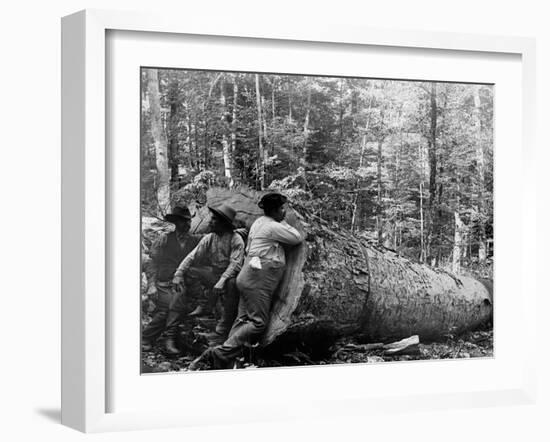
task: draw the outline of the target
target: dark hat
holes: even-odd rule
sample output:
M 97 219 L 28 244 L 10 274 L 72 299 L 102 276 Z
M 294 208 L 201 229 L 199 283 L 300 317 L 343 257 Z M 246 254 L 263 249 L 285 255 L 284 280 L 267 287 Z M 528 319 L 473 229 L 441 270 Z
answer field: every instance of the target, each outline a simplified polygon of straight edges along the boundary
M 231 207 L 226 204 L 222 204 L 218 207 L 208 206 L 211 212 L 218 216 L 226 222 L 233 228 L 235 228 L 233 222 L 236 215 L 236 211 Z
M 286 203 L 288 199 L 286 196 L 281 194 L 277 192 L 272 192 L 264 195 L 260 200 L 258 206 L 263 209 L 274 209 L 279 207 Z
M 186 207 L 176 206 L 170 214 L 166 214 L 164 218 L 166 221 L 174 223 L 177 219 L 183 219 L 190 220 L 192 217 L 188 208 Z

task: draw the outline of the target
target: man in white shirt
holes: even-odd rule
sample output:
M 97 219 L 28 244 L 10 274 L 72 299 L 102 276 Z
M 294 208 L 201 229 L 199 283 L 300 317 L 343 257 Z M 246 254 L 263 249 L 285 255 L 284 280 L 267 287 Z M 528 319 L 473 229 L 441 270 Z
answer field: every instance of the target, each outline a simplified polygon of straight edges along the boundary
M 287 200 L 286 196 L 279 193 L 268 193 L 262 197 L 258 205 L 264 210 L 264 215 L 256 220 L 252 225 L 250 230 L 246 249 L 247 255 L 241 271 L 237 278 L 237 285 L 240 295 L 239 305 L 237 318 L 232 327 L 228 338 L 223 344 L 209 349 L 194 363 L 189 368 L 194 370 L 199 361 L 209 359 L 214 368 L 225 368 L 230 367 L 233 361 L 241 352 L 243 347 L 254 345 L 264 333 L 268 323 L 272 297 L 283 275 L 286 263 L 284 246 L 295 246 L 303 241 L 302 235 L 284 220 L 286 213 L 285 207 Z

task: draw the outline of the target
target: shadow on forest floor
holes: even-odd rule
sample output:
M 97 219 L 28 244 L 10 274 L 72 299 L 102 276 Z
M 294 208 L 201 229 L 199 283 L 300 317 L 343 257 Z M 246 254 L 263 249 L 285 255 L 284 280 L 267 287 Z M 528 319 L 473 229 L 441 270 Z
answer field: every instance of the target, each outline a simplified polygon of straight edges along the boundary
M 264 353 L 260 350 L 247 349 L 237 361 L 236 368 L 284 367 L 292 366 L 321 365 L 356 363 L 376 363 L 402 361 L 454 359 L 489 357 L 493 357 L 493 330 L 491 325 L 475 331 L 470 331 L 458 336 L 448 336 L 445 340 L 427 343 L 420 343 L 415 354 L 386 355 L 383 349 L 365 350 L 365 346 L 360 344 L 352 337 L 341 338 L 328 348 L 325 357 L 313 359 L 305 349 L 289 348 L 276 355 Z M 187 371 L 187 367 L 202 351 L 208 347 L 208 342 L 204 336 L 208 329 L 203 323 L 199 322 L 182 330 L 180 341 L 186 348 L 179 357 L 169 357 L 164 354 L 164 340 L 160 338 L 152 351 L 142 353 L 142 373 L 171 372 Z

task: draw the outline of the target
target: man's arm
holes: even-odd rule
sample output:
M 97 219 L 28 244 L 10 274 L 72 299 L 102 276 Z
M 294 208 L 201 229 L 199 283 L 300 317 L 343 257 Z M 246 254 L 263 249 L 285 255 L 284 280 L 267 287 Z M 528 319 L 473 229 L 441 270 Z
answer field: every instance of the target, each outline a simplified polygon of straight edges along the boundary
M 223 276 L 219 279 L 223 278 L 226 280 L 236 276 L 239 272 L 242 267 L 242 263 L 244 258 L 244 242 L 242 238 L 239 234 L 233 234 L 231 244 L 231 248 L 230 261 L 228 266 L 222 275 Z
M 209 248 L 211 235 L 206 235 L 201 239 L 197 245 L 182 261 L 179 265 L 173 277 L 181 279 L 186 271 L 197 261 L 202 259 L 207 256 Z
M 242 267 L 244 256 L 244 242 L 242 238 L 239 233 L 234 233 L 232 237 L 231 244 L 231 250 L 229 264 L 214 287 L 214 292 L 219 292 L 223 290 L 226 281 L 231 278 L 236 276 L 239 272 Z
M 303 238 L 296 228 L 293 227 L 285 221 L 279 222 L 273 222 L 268 225 L 270 237 L 275 240 L 284 244 L 291 245 L 295 245 L 300 244 L 303 240 Z
M 154 241 L 150 249 L 150 259 L 145 265 L 145 272 L 147 276 L 148 286 L 147 292 L 150 293 L 156 291 L 156 282 L 158 271 L 158 264 L 162 251 L 165 246 L 167 242 L 167 234 L 162 234 L 158 239 Z

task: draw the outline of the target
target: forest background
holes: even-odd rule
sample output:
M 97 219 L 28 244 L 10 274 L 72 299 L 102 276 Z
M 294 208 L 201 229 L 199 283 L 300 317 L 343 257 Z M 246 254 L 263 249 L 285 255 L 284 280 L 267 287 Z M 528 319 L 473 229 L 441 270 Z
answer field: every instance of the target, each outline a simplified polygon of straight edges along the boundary
M 141 195 L 143 216 L 163 217 L 176 203 L 198 208 L 206 203 L 206 190 L 213 186 L 261 190 L 279 189 L 291 198 L 291 204 L 301 212 L 328 221 L 334 229 L 345 229 L 413 260 L 461 273 L 492 278 L 493 228 L 493 89 L 491 85 L 353 78 L 143 68 L 141 75 Z

